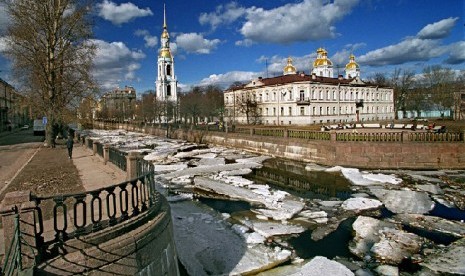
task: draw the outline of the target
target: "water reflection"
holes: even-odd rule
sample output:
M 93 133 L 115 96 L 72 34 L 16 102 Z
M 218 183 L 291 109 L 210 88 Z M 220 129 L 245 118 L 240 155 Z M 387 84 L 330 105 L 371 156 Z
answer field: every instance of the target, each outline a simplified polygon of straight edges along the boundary
M 319 199 L 326 200 L 337 197 L 343 201 L 351 196 L 350 183 L 343 176 L 338 173 L 331 173 L 320 171 L 309 171 L 305 170 L 305 163 L 294 161 L 279 159 L 271 159 L 264 162 L 262 168 L 254 170 L 252 174 L 246 177 L 258 183 L 265 183 L 300 197 L 310 199 Z

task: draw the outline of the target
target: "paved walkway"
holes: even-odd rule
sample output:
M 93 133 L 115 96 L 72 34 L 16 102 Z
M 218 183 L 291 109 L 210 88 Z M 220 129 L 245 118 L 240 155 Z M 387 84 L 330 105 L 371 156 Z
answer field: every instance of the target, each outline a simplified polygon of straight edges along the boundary
M 73 152 L 73 157 L 72 161 L 78 170 L 83 185 L 86 191 L 88 191 L 104 187 L 123 182 L 126 180 L 126 173 L 111 163 L 109 162 L 105 165 L 102 158 L 97 155 L 93 156 L 91 150 L 76 143 Z
M 91 150 L 83 146 L 76 143 L 73 152 L 73 158 L 72 160 L 78 171 L 83 185 L 86 191 L 89 191 L 123 182 L 126 180 L 126 173 L 111 163 L 104 164 L 103 160 L 104 159 L 97 155 L 93 155 Z M 0 229 L 0 261 L 3 254 L 4 256 L 4 240 L 3 229 Z M 23 165 L 21 169 L 25 167 L 25 166 L 32 158 Z M 16 173 L 19 174 L 20 170 Z

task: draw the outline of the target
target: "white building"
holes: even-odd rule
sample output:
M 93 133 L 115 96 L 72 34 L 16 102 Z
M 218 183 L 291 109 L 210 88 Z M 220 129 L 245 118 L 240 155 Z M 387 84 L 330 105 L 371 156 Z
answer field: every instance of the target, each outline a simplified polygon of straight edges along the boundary
M 170 39 L 169 34 L 167 30 L 166 17 L 166 13 L 164 8 L 164 18 L 163 31 L 161 35 L 161 46 L 158 53 L 158 71 L 156 83 L 156 99 L 159 101 L 166 101 L 177 102 L 177 80 L 175 74 L 174 58 L 173 57 L 170 48 Z
M 332 78 L 333 70 L 331 61 L 327 57 L 327 52 L 320 48 L 317 52 L 317 58 L 313 64 L 312 75 L 298 73 L 292 63 L 292 59 L 288 58 L 287 65 L 283 68 L 284 73 L 282 76 L 267 78 L 258 78 L 242 86 L 229 89 L 224 92 L 225 112 L 225 119 L 231 123 L 245 124 L 250 123 L 258 123 L 272 125 L 304 125 L 320 123 L 330 123 L 363 122 L 377 120 L 390 120 L 394 119 L 393 89 L 388 87 L 380 87 L 363 82 L 360 78 L 360 66 L 355 62 L 355 58 L 352 54 L 346 68 L 346 75 L 352 78 L 344 78 L 340 76 Z

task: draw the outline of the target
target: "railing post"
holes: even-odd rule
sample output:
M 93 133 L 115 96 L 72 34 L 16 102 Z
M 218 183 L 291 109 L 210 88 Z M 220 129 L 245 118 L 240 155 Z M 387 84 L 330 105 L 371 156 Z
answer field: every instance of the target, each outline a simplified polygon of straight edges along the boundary
M 109 148 L 110 148 L 109 144 L 104 144 L 103 148 L 103 152 L 104 164 L 106 165 L 109 160 Z
M 131 180 L 132 179 L 137 178 L 137 159 L 141 157 L 141 154 L 137 152 L 129 152 L 127 156 L 126 155 L 127 161 L 126 168 L 127 176 L 127 180 Z
M 97 141 L 93 141 L 92 147 L 93 155 L 95 156 L 97 153 L 97 144 L 98 142 Z
M 31 191 L 16 191 L 5 194 L 5 197 L 0 206 L 0 216 L 1 214 L 4 233 L 4 244 L 5 252 L 9 252 L 12 240 L 15 236 L 15 217 L 18 210 L 20 219 L 19 227 L 21 235 L 21 265 L 22 269 L 30 268 L 34 265 L 36 257 L 38 253 L 36 239 L 36 231 L 35 227 L 36 225 L 34 213 L 35 207 L 35 203 L 31 199 Z M 15 210 L 15 205 L 19 209 Z
M 331 131 L 330 134 L 330 141 L 331 141 L 335 142 L 337 139 L 337 133 L 335 131 Z
M 408 132 L 402 131 L 401 134 L 401 142 L 403 143 L 408 142 Z
M 290 137 L 289 136 L 289 130 L 288 129 L 284 129 L 283 137 L 286 138 Z

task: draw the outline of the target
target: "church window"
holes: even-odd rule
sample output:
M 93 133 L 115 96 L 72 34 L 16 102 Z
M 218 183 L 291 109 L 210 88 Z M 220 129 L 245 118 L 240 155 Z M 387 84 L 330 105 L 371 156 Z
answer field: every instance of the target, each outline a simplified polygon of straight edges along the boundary
M 171 85 L 169 85 L 167 86 L 167 90 L 166 94 L 168 97 L 171 96 Z
M 166 68 L 167 72 L 166 74 L 169 76 L 173 75 L 171 73 L 171 66 L 169 63 Z

